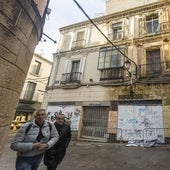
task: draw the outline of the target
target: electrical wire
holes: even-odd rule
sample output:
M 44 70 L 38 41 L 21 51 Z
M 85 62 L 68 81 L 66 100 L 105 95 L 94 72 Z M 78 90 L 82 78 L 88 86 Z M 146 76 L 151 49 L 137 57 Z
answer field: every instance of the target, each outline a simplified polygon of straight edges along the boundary
M 88 19 L 96 28 L 105 38 L 117 51 L 130 61 L 135 64 L 136 70 L 137 72 L 137 64 L 127 56 L 115 45 L 113 43 L 100 29 L 95 23 L 88 15 L 85 11 L 76 0 L 73 0 L 76 4 L 78 7 Z

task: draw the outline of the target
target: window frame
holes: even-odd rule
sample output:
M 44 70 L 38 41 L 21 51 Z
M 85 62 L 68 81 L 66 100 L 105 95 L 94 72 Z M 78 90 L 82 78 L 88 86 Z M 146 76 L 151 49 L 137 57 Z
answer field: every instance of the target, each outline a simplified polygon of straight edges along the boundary
M 158 49 L 146 50 L 146 74 L 161 74 L 161 52 L 160 48 L 156 48 Z
M 103 47 L 105 48 L 101 48 L 99 52 L 98 67 L 97 65 L 98 70 L 106 69 L 115 68 L 120 68 L 124 67 L 124 56 L 118 51 L 117 50 L 115 47 Z M 125 48 L 124 46 L 119 46 L 119 48 L 123 53 Z M 110 51 L 111 55 L 107 55 L 105 54 L 109 53 Z M 115 53 L 114 54 L 114 55 L 111 54 Z M 106 64 L 107 62 L 108 66 Z M 100 62 L 101 61 L 103 62 Z M 101 66 L 102 65 L 104 66 Z
M 40 72 L 42 63 L 40 61 L 36 60 L 35 60 L 34 64 L 33 64 L 31 73 L 35 75 L 40 75 Z
M 82 61 L 78 60 L 72 60 L 71 63 L 71 67 L 70 78 L 71 82 L 73 80 L 79 80 L 80 66 L 80 62 Z
M 152 34 L 158 32 L 160 27 L 158 14 L 154 14 L 154 15 L 147 16 L 146 19 L 146 33 L 148 34 Z
M 25 93 L 24 94 L 24 98 L 23 96 L 24 100 L 27 100 L 32 101 L 34 97 L 35 91 L 37 84 L 37 83 L 29 81 L 28 82 L 28 83 L 26 87 Z
M 112 24 L 112 31 L 113 35 L 112 38 L 113 40 L 117 40 L 122 39 L 122 33 L 123 31 L 122 26 L 122 22 L 120 22 Z

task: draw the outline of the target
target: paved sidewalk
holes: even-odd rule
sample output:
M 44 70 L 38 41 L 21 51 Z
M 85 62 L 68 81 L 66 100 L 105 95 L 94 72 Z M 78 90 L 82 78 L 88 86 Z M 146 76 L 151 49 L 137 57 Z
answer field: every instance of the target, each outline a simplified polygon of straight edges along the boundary
M 62 163 L 58 166 L 57 170 L 170 170 L 170 146 L 163 147 L 163 146 L 148 148 L 136 147 L 126 147 L 125 144 L 118 145 L 118 144 L 93 143 L 82 142 L 75 143 L 71 143 L 67 150 L 67 153 Z M 9 143 L 11 139 L 9 137 L 9 140 L 5 147 L 2 155 L 0 158 L 0 170 L 14 170 L 15 160 L 16 156 L 16 152 L 12 151 L 9 147 Z M 45 168 L 42 162 L 38 170 L 46 170 L 46 166 Z

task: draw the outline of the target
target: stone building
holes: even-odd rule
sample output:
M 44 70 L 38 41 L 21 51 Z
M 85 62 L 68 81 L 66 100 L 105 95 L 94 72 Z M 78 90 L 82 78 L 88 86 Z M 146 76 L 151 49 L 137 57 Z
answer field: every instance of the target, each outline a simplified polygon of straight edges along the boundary
M 0 29 L 0 87 L 0 140 L 0 154 L 3 147 L 10 128 L 11 122 L 14 116 L 17 106 L 20 95 L 27 73 L 34 51 L 35 47 L 39 41 L 41 37 L 43 30 L 43 26 L 45 21 L 45 17 L 48 7 L 49 0 L 45 0 L 37 2 L 33 0 L 0 0 L 0 16 L 1 20 Z
M 63 112 L 71 121 L 72 130 L 75 131 L 79 139 L 98 140 L 106 141 L 111 137 L 121 138 L 125 141 L 136 139 L 143 139 L 147 127 L 151 138 L 158 138 L 163 140 L 170 137 L 170 133 L 164 132 L 164 128 L 170 128 L 170 98 L 170 38 L 170 2 L 163 0 L 126 0 L 122 1 L 112 0 L 106 1 L 106 14 L 97 18 L 92 19 L 95 24 L 87 20 L 60 28 L 60 41 L 58 45 L 58 52 L 54 54 L 54 62 L 47 93 L 42 106 L 47 109 L 50 119 L 53 119 L 58 112 Z M 101 32 L 106 36 L 104 37 Z
M 24 123 L 33 119 L 34 118 L 33 115 L 34 111 L 41 108 L 41 104 L 43 101 L 45 91 L 46 93 L 46 88 L 49 78 L 51 72 L 52 62 L 43 57 L 38 54 L 36 54 L 34 53 L 25 81 L 22 89 L 18 105 L 16 109 L 16 112 L 11 127 L 12 130 L 16 130 Z

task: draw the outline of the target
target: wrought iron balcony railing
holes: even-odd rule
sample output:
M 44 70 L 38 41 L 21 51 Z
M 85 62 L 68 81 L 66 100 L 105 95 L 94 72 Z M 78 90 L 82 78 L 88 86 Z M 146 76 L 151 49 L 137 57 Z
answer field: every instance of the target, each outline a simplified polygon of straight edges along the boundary
M 139 65 L 139 78 L 146 77 L 152 77 L 161 76 L 170 75 L 170 61 L 167 61 L 163 62 L 147 64 Z
M 81 40 L 73 41 L 72 43 L 72 47 L 70 48 L 74 49 L 83 48 L 85 47 L 85 40 L 83 39 Z
M 160 23 L 148 26 L 146 24 L 144 34 L 146 35 L 155 34 L 159 34 L 166 33 L 170 31 L 170 22 L 162 22 L 164 23 Z
M 72 83 L 77 82 L 75 83 L 80 83 L 81 73 L 82 72 L 73 72 L 69 73 L 63 73 L 62 75 L 61 84 Z
M 100 80 L 112 80 L 123 79 L 124 77 L 124 68 L 122 67 L 118 68 L 112 68 L 100 70 L 101 71 L 101 75 Z
M 122 30 L 121 32 L 113 33 L 109 33 L 108 36 L 111 41 L 118 40 L 120 40 L 124 38 L 124 32 Z

